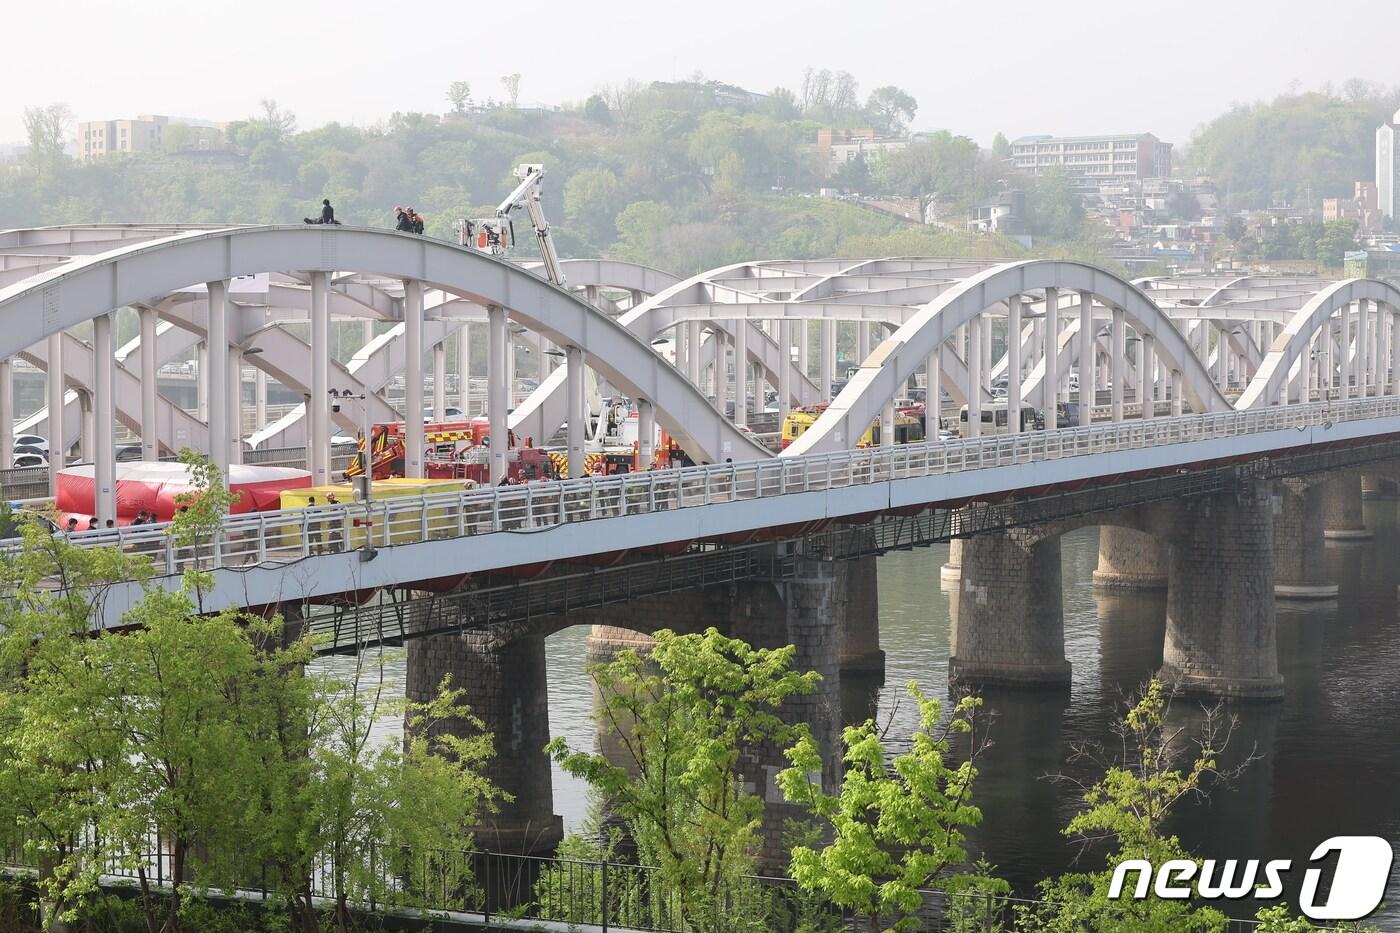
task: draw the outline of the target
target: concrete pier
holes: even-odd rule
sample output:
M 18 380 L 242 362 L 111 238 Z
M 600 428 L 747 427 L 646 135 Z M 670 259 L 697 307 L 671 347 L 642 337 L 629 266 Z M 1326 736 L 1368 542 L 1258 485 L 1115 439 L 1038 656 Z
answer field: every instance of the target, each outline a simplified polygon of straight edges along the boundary
M 1168 584 L 1168 570 L 1169 560 L 1166 544 L 1154 535 L 1121 526 L 1105 525 L 1099 527 L 1099 554 L 1098 565 L 1092 576 L 1093 585 L 1098 588 L 1113 589 L 1165 589 Z
M 503 626 L 486 630 L 422 638 L 408 642 L 405 696 L 411 701 L 426 701 L 435 695 L 445 675 L 450 675 L 452 687 L 465 690 L 464 701 L 494 736 L 494 755 L 486 769 L 486 777 L 514 798 L 500 803 L 498 813 L 485 815 L 481 824 L 474 828 L 478 845 L 495 851 L 520 854 L 551 854 L 563 837 L 562 819 L 553 812 L 550 762 L 543 749 L 550 740 L 544 641 L 543 635 L 519 632 Z M 463 724 L 449 721 L 440 727 L 450 731 L 462 729 Z
M 1324 534 L 1326 539 L 1340 541 L 1369 539 L 1373 535 L 1364 525 L 1361 475 L 1354 471 L 1339 471 L 1329 475 L 1323 486 L 1324 503 L 1323 509 Z
M 1241 488 L 1234 494 L 1203 496 L 1174 502 L 1170 514 L 1170 575 L 1162 676 L 1187 693 L 1223 697 L 1270 699 L 1282 696 L 1283 681 L 1278 669 L 1274 591 L 1273 539 L 1274 519 L 1272 482 L 1241 479 Z
M 1061 549 L 1058 535 L 1039 539 L 1021 528 L 969 537 L 962 546 L 962 573 L 953 628 L 949 673 L 952 683 L 1009 686 L 1063 686 L 1070 682 L 1070 665 L 1065 656 L 1061 584 Z
M 1308 478 L 1286 478 L 1276 482 L 1273 497 L 1274 533 L 1274 591 L 1277 598 L 1291 600 L 1321 600 L 1336 599 L 1339 589 L 1337 584 L 1327 579 L 1326 569 L 1324 519 L 1325 498 L 1324 485 Z
M 874 555 L 841 562 L 837 567 L 837 574 L 845 574 L 847 602 L 841 631 L 840 666 L 843 677 L 851 676 L 874 679 L 883 684 L 885 671 L 885 653 L 880 646 L 879 605 L 877 559 Z

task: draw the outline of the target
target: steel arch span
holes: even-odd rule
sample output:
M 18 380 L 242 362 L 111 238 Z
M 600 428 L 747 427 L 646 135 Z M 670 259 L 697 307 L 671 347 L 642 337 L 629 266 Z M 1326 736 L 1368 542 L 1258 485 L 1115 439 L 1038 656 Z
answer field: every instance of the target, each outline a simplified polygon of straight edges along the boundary
M 1295 376 L 1297 368 L 1310 352 L 1314 337 L 1321 328 L 1329 326 L 1334 315 L 1358 301 L 1372 301 L 1394 313 L 1400 312 L 1400 290 L 1386 282 L 1374 279 L 1349 279 L 1330 284 L 1320 290 L 1293 315 L 1265 354 L 1254 377 L 1235 405 L 1239 410 L 1278 404 L 1286 382 Z M 1347 379 L 1346 361 L 1349 357 L 1351 335 L 1342 335 L 1342 378 Z M 1386 368 L 1381 360 L 1373 371 L 1367 371 L 1362 375 L 1382 376 Z M 1390 355 L 1392 348 L 1382 348 L 1382 356 Z M 1399 334 L 1398 330 L 1392 335 L 1392 340 Z
M 1027 260 L 997 265 L 972 275 L 930 301 L 872 352 L 846 387 L 808 430 L 783 452 L 784 457 L 835 451 L 849 446 L 880 416 L 886 403 L 900 394 L 902 386 L 922 368 L 929 355 L 951 338 L 958 328 L 1014 296 L 1054 288 L 1088 292 L 1105 305 L 1123 310 L 1126 322 L 1141 334 L 1155 337 L 1156 355 L 1173 370 L 1181 373 L 1184 393 L 1197 411 L 1227 410 L 1230 406 L 1169 316 L 1134 284 L 1086 263 L 1058 260 Z
M 556 343 L 586 348 L 593 368 L 635 397 L 652 400 L 660 424 L 698 458 L 713 460 L 766 458 L 768 452 L 728 421 L 686 378 L 624 327 L 578 298 L 517 266 L 446 242 L 389 231 L 349 227 L 324 228 L 301 225 L 231 228 L 178 234 L 73 261 L 0 290 L 0 358 L 12 356 L 53 334 L 126 305 L 140 303 L 194 284 L 271 271 L 333 271 L 347 269 L 412 279 L 478 304 L 507 308 L 512 317 Z

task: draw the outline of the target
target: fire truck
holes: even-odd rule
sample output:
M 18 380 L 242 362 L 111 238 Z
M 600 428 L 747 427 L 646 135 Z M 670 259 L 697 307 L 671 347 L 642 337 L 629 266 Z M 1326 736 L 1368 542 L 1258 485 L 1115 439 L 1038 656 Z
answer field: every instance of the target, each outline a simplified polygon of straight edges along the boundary
M 792 409 L 782 424 L 780 445 L 784 450 L 809 428 L 827 408 L 825 403 Z M 924 438 L 924 430 L 922 405 L 897 409 L 895 417 L 895 444 L 920 443 Z M 881 424 L 877 419 L 857 443 L 856 447 L 875 447 L 881 444 Z
M 426 478 L 472 480 L 481 486 L 490 483 L 489 449 L 489 421 L 486 417 L 424 424 L 424 474 Z M 406 430 L 403 422 L 372 425 L 371 460 L 374 480 L 405 476 Z M 524 446 L 518 444 L 514 432 L 508 432 L 507 477 L 516 482 L 559 478 L 561 474 L 548 450 L 534 447 L 528 437 Z M 356 458 L 345 470 L 345 479 L 350 480 L 362 474 L 362 458 Z M 358 448 L 363 451 L 365 442 L 361 437 Z

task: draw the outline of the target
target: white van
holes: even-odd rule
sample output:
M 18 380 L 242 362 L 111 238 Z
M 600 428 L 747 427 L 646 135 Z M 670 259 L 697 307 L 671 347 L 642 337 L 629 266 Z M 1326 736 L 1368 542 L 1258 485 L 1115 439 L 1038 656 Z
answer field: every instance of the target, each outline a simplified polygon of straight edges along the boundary
M 980 435 L 1009 433 L 1008 404 L 1007 399 L 998 399 L 982 404 Z M 1021 431 L 1035 430 L 1039 414 L 1033 406 L 1023 405 L 1021 411 Z M 963 436 L 968 436 L 968 406 L 964 405 L 959 412 L 960 430 Z

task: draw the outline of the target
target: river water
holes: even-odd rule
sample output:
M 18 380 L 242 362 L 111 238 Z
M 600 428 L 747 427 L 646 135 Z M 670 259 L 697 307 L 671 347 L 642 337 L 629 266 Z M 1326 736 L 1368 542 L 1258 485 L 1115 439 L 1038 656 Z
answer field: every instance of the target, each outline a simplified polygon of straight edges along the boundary
M 1223 764 L 1254 750 L 1260 757 L 1230 786 L 1183 807 L 1172 826 L 1192 853 L 1211 858 L 1290 858 L 1300 866 L 1319 842 L 1336 835 L 1377 835 L 1400 842 L 1400 622 L 1397 617 L 1400 535 L 1397 502 L 1367 501 L 1366 524 L 1377 533 L 1368 541 L 1327 546 L 1328 573 L 1340 586 L 1340 599 L 1330 606 L 1280 604 L 1278 615 L 1280 664 L 1287 686 L 1283 702 L 1230 707 L 1239 720 Z M 1123 713 L 1123 693 L 1142 683 L 1161 663 L 1166 591 L 1111 594 L 1090 585 L 1097 558 L 1097 530 L 1090 527 L 1064 536 L 1062 549 L 1066 653 L 1074 668 L 1068 691 L 986 693 L 993 745 L 984 757 L 975 793 L 985 821 L 970 834 L 974 845 L 1021 893 L 1031 893 L 1036 880 L 1072 867 L 1078 848 L 1060 832 L 1080 803 L 1072 785 L 1047 779 L 1057 774 L 1093 781 L 1095 768 L 1068 760 L 1077 744 L 1114 742 L 1112 725 Z M 894 735 L 907 734 L 914 724 L 912 703 L 895 706 L 908 680 L 915 679 L 937 696 L 946 693 L 950 627 L 948 596 L 939 585 L 939 568 L 948 556 L 946 545 L 888 555 L 879 559 L 881 641 L 888 660 L 885 686 L 867 691 L 883 720 L 894 708 Z M 547 641 L 551 730 L 577 747 L 592 747 L 591 688 L 583 668 L 585 628 L 562 630 Z M 586 787 L 556 770 L 553 781 L 555 806 L 569 828 L 579 828 L 589 811 Z M 1172 719 L 1188 727 L 1200 719 L 1199 704 L 1174 704 Z M 1372 920 L 1400 930 L 1400 909 L 1393 908 Z M 1390 888 L 1391 902 L 1400 900 L 1399 866 Z M 858 689 L 848 692 L 849 706 L 861 708 Z M 402 678 L 401 659 L 389 668 L 395 681 Z M 1097 868 L 1101 863 L 1088 855 L 1079 865 Z M 397 724 L 385 723 L 386 735 L 397 731 Z

